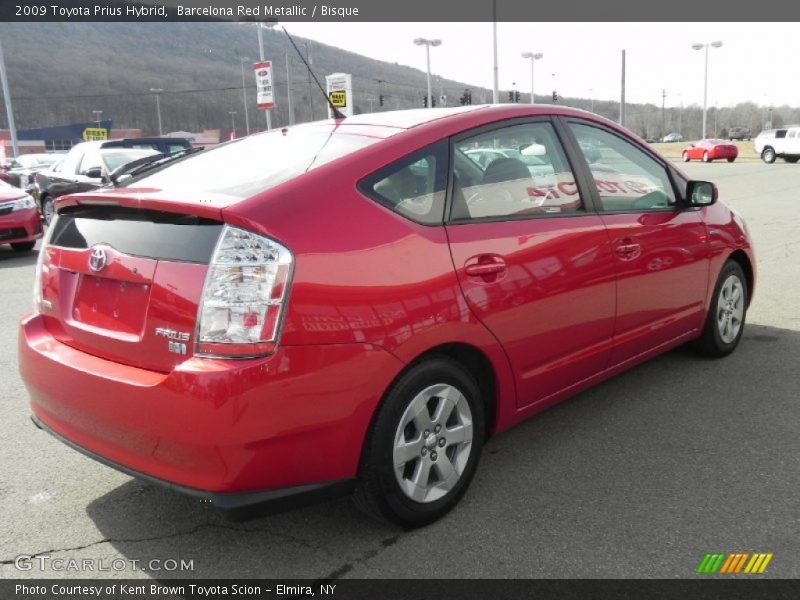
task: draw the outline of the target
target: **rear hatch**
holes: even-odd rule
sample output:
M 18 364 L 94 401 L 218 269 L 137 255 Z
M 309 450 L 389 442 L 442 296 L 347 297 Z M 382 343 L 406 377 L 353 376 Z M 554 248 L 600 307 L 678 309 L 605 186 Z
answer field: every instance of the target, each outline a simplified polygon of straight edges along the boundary
M 85 206 L 60 214 L 49 235 L 49 244 L 43 249 L 41 272 L 41 309 L 47 328 L 59 341 L 82 351 L 113 361 L 146 369 L 167 372 L 194 354 L 196 319 L 208 265 L 223 226 L 220 221 L 198 216 L 112 206 Z

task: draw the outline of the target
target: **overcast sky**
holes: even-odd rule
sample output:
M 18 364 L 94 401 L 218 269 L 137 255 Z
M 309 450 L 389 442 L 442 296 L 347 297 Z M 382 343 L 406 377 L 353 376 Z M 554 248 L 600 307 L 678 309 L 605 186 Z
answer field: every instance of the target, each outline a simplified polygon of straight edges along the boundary
M 590 97 L 607 100 L 619 100 L 621 49 L 627 50 L 627 101 L 661 104 L 662 88 L 667 90 L 666 106 L 703 104 L 703 51 L 692 50 L 692 44 L 722 41 L 723 47 L 709 49 L 709 105 L 729 106 L 747 100 L 770 105 L 800 105 L 800 78 L 795 71 L 795 57 L 800 56 L 800 37 L 797 23 L 498 23 L 499 86 L 502 91 L 511 89 L 514 82 L 522 92 L 530 92 L 530 61 L 520 56 L 523 51 L 541 52 L 545 56 L 536 62 L 535 85 L 537 94 L 550 94 L 554 88 L 563 96 Z M 492 89 L 492 23 L 287 23 L 289 32 L 374 58 L 425 69 L 425 49 L 412 44 L 415 37 L 440 38 L 443 44 L 431 50 L 432 73 Z

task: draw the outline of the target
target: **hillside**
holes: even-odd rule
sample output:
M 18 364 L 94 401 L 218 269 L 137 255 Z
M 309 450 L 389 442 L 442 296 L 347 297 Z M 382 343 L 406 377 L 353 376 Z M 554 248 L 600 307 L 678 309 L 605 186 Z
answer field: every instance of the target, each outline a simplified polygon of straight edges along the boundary
M 155 98 L 149 91 L 152 87 L 166 90 L 160 97 L 164 131 L 214 129 L 231 130 L 230 111 L 234 111 L 238 131 L 245 130 L 240 58 L 249 57 L 245 64 L 251 129 L 264 128 L 264 118 L 255 108 L 255 93 L 249 66 L 258 56 L 257 36 L 254 24 L 230 23 L 1 23 L 0 27 L 18 128 L 32 128 L 94 119 L 92 110 L 102 110 L 104 119 L 113 119 L 117 127 L 143 128 L 146 133 L 157 133 Z M 427 84 L 424 71 L 380 61 L 301 38 L 295 38 L 302 51 L 310 54 L 313 69 L 323 84 L 326 73 L 345 72 L 353 74 L 355 112 L 421 107 Z M 274 125 L 288 123 L 286 55 L 290 56 L 296 122 L 322 118 L 327 113 L 324 100 L 282 31 L 264 30 L 265 55 L 274 61 L 278 107 L 273 113 Z M 662 119 L 661 108 L 653 104 L 627 104 L 627 126 L 643 137 L 656 137 L 670 131 L 681 131 L 688 140 L 700 136 L 702 111 L 696 106 L 666 109 Z M 800 121 L 800 111 L 791 107 L 761 108 L 752 103 L 708 111 L 708 133 L 722 135 L 729 126 L 748 126 L 756 133 L 771 116 L 775 126 Z M 434 95 L 447 94 L 449 106 L 457 105 L 465 87 L 471 87 L 473 103 L 491 102 L 491 91 L 459 82 L 434 77 Z M 559 103 L 593 110 L 615 121 L 619 117 L 619 102 L 562 97 Z M 0 127 L 7 127 L 5 112 L 1 111 Z M 550 96 L 537 96 L 537 102 L 551 102 Z M 501 101 L 506 102 L 508 90 L 501 90 Z M 379 107 L 379 87 L 385 103 Z

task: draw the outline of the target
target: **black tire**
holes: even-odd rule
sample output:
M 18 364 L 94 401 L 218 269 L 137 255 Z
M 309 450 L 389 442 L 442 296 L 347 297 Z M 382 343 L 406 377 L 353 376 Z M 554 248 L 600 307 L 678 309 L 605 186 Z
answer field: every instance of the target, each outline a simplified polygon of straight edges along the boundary
M 684 162 L 689 162 L 690 160 L 690 158 L 687 151 L 683 151 L 682 156 L 682 158 Z
M 800 158 L 800 157 L 794 156 L 785 156 L 783 160 L 787 163 L 797 163 Z
M 735 157 L 730 157 L 732 158 L 727 158 L 727 162 L 732 163 L 735 161 Z
M 761 158 L 765 163 L 770 164 L 774 163 L 776 159 L 776 154 L 773 148 L 768 146 L 764 148 L 761 154 Z
M 712 161 L 711 160 L 710 157 L 707 151 L 703 154 L 702 160 L 707 163 Z
M 694 350 L 704 356 L 715 358 L 727 356 L 735 350 L 739 343 L 745 327 L 746 316 L 749 294 L 746 277 L 739 263 L 733 260 L 728 260 L 721 271 L 714 289 L 714 293 L 703 331 L 700 337 L 693 342 Z M 740 326 L 735 338 L 729 341 L 724 340 L 721 333 L 718 318 L 720 311 L 720 303 L 722 287 L 728 279 L 733 276 L 737 278 L 743 291 L 742 301 L 743 307 Z
M 358 508 L 373 518 L 392 522 L 407 528 L 420 527 L 439 519 L 455 506 L 466 491 L 477 468 L 485 435 L 484 405 L 479 387 L 471 375 L 458 363 L 445 356 L 434 356 L 411 368 L 398 379 L 387 392 L 375 416 L 365 441 L 354 500 Z M 456 482 L 442 497 L 426 502 L 415 501 L 402 489 L 394 469 L 394 445 L 407 409 L 421 392 L 437 384 L 444 384 L 455 387 L 464 397 L 471 413 L 472 439 L 467 460 Z M 435 445 L 426 455 L 411 460 L 416 461 L 428 460 L 432 470 L 437 449 Z M 424 434 L 420 431 L 420 440 Z M 440 452 L 448 452 L 449 448 Z
M 32 251 L 34 247 L 36 242 L 34 240 L 29 242 L 24 242 L 12 243 L 10 244 L 12 248 L 15 252 L 27 252 Z
M 53 200 L 48 196 L 43 196 L 41 199 L 40 211 L 42 215 L 45 225 L 49 226 L 52 219 L 53 209 Z

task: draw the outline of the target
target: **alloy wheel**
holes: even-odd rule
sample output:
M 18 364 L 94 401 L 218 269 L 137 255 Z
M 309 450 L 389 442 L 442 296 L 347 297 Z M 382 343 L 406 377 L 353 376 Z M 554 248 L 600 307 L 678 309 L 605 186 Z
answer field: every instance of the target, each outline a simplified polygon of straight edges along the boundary
M 393 452 L 393 462 L 396 481 L 405 495 L 416 502 L 425 503 L 433 502 L 445 496 L 459 481 L 468 463 L 473 439 L 472 413 L 468 402 L 463 393 L 450 384 L 436 384 L 426 388 L 414 397 L 401 418 L 396 431 Z
M 720 338 L 725 344 L 730 344 L 737 338 L 742 326 L 744 315 L 744 289 L 741 280 L 735 275 L 730 275 L 721 286 L 717 304 L 717 327 Z

